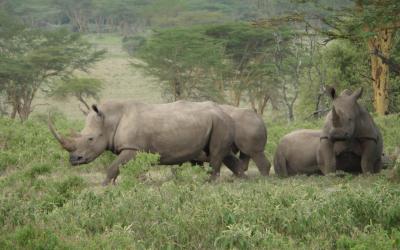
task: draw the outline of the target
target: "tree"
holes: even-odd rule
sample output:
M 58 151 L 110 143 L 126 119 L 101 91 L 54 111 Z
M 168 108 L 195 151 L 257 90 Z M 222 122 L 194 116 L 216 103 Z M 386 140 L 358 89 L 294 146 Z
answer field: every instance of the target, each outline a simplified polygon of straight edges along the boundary
M 83 32 L 88 31 L 89 19 L 91 12 L 93 8 L 93 0 L 53 0 L 55 5 L 59 10 L 63 12 L 66 17 L 67 17 L 73 26 L 73 30 L 79 32 Z
M 165 94 L 168 98 L 173 100 L 188 99 L 217 99 L 221 98 L 219 89 L 214 84 L 215 71 L 222 67 L 223 47 L 220 43 L 204 35 L 202 28 L 180 29 L 174 29 L 162 30 L 155 33 L 145 42 L 140 45 L 134 55 L 144 62 L 135 65 L 141 67 L 149 74 L 158 77 L 164 88 Z
M 275 32 L 275 51 L 273 59 L 275 63 L 277 77 L 280 82 L 280 86 L 282 95 L 283 102 L 287 108 L 288 120 L 293 122 L 294 118 L 294 105 L 299 96 L 301 80 L 305 63 L 306 49 L 303 43 L 303 39 L 299 34 L 299 33 L 289 28 L 281 27 L 279 32 Z
M 269 80 L 271 79 L 267 77 L 271 72 L 271 65 L 270 60 L 272 53 L 272 45 L 274 41 L 273 29 L 255 28 L 246 23 L 235 23 L 233 24 L 215 25 L 207 28 L 206 33 L 209 36 L 219 41 L 225 45 L 224 53 L 229 60 L 230 69 L 224 76 L 224 81 L 228 83 L 231 94 L 232 104 L 238 107 L 245 91 L 249 94 L 250 102 L 255 110 L 256 109 L 262 114 L 266 104 L 264 102 L 269 100 L 269 94 L 266 90 L 270 88 Z M 259 106 L 258 109 L 254 106 L 258 99 Z
M 386 58 L 390 58 L 396 41 L 394 38 L 396 33 L 400 28 L 400 5 L 398 0 L 352 0 L 353 5 L 341 10 L 331 11 L 328 16 L 316 16 L 322 22 L 323 26 L 312 25 L 316 30 L 327 37 L 326 42 L 338 39 L 344 39 L 350 41 L 358 46 L 366 46 L 370 57 L 369 59 L 371 67 L 370 72 L 374 97 L 374 107 L 376 112 L 380 115 L 384 115 L 389 113 L 390 94 L 390 86 L 389 82 L 390 76 L 390 70 L 388 65 L 383 62 L 382 58 L 377 55 L 380 54 Z M 307 21 L 308 17 L 303 17 L 303 21 Z
M 33 29 L 19 23 L 5 14 L 0 14 L 0 29 L 3 33 L 0 40 L 1 47 L 0 56 L 0 76 L 1 88 L 6 94 L 8 103 L 12 106 L 11 117 L 14 118 L 18 114 L 21 120 L 25 121 L 33 110 L 32 102 L 38 91 L 48 85 L 53 79 L 67 76 L 76 70 L 80 70 L 85 71 L 95 62 L 101 59 L 105 51 L 94 51 L 91 44 L 87 42 L 77 33 L 70 33 L 64 29 L 52 31 Z
M 59 84 L 51 91 L 50 95 L 55 98 L 59 100 L 63 100 L 71 96 L 76 98 L 82 105 L 83 103 L 84 108 L 80 108 L 82 112 L 86 115 L 91 109 L 88 103 L 88 99 L 92 98 L 98 100 L 100 92 L 103 88 L 103 84 L 100 80 L 92 78 L 85 78 L 71 77 L 59 82 Z

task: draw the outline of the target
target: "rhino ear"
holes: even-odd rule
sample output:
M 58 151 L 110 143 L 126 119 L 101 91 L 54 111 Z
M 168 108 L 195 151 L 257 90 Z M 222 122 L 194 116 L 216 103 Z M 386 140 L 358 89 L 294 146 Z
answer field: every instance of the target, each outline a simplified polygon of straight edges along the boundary
M 93 104 L 92 107 L 92 108 L 97 114 L 97 115 L 103 119 L 104 119 L 104 113 L 100 110 L 98 109 L 97 105 Z
M 355 91 L 354 92 L 352 95 L 352 97 L 355 99 L 353 100 L 357 100 L 362 96 L 363 90 L 363 88 L 361 87 Z
M 346 89 L 342 91 L 340 95 L 348 95 L 348 96 L 352 95 L 352 91 L 348 89 Z
M 335 99 L 337 96 L 335 88 L 331 86 L 326 86 L 326 93 L 333 99 Z

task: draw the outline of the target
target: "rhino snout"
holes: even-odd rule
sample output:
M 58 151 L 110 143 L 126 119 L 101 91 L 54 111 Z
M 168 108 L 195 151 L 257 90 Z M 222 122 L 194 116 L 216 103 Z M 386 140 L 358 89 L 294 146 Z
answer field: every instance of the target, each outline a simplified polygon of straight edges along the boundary
M 81 164 L 85 162 L 85 160 L 82 156 L 76 155 L 72 155 L 71 153 L 70 158 L 70 160 L 69 158 L 71 164 L 73 165 L 77 165 Z
M 350 134 L 346 132 L 345 133 L 337 134 L 331 134 L 329 137 L 330 140 L 334 141 L 338 141 L 349 140 L 350 138 Z

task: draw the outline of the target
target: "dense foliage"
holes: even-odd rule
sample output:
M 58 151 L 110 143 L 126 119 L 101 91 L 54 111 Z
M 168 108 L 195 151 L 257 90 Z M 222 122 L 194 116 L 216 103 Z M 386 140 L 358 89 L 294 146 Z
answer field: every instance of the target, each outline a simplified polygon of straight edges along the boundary
M 1 34 L 0 43 L 1 48 L 0 53 L 0 91 L 3 92 L 7 100 L 11 107 L 10 116 L 14 119 L 17 114 L 22 121 L 27 120 L 34 107 L 32 103 L 38 92 L 47 86 L 48 87 L 51 80 L 69 78 L 72 73 L 76 70 L 86 71 L 90 65 L 99 60 L 105 51 L 95 51 L 90 43 L 86 42 L 78 33 L 71 33 L 64 29 L 50 30 L 35 29 L 24 25 L 12 17 L 0 11 L 0 30 Z

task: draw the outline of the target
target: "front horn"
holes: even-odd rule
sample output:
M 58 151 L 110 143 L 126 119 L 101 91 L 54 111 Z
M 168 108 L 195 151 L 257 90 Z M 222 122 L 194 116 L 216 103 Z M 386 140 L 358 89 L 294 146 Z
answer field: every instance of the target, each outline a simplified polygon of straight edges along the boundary
M 76 148 L 72 139 L 65 138 L 58 133 L 55 128 L 51 120 L 50 116 L 49 114 L 48 121 L 48 125 L 50 130 L 53 135 L 61 145 L 63 148 L 69 152 L 75 151 Z

